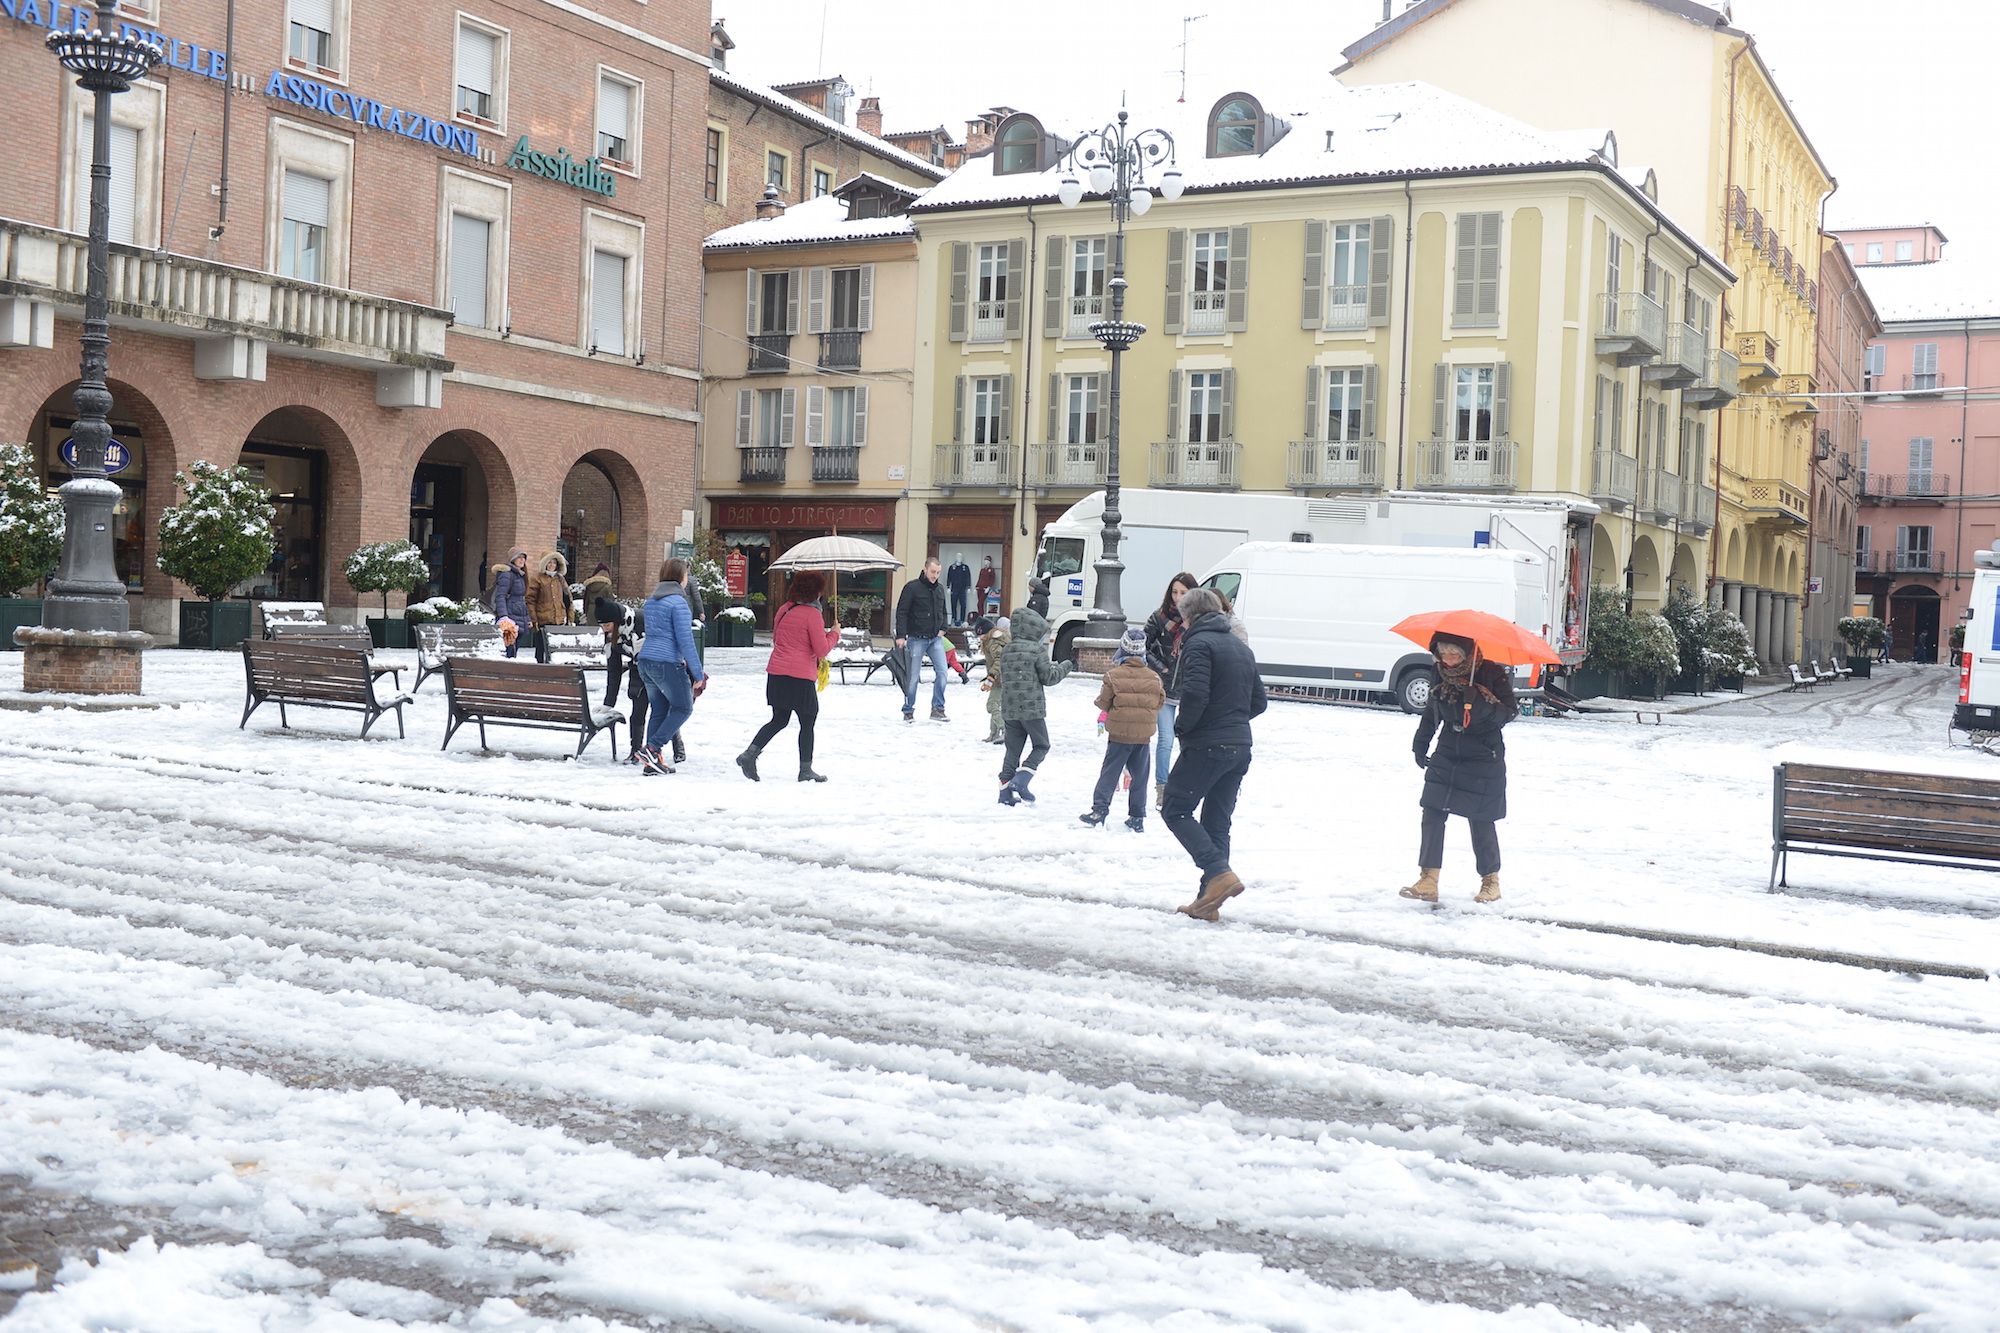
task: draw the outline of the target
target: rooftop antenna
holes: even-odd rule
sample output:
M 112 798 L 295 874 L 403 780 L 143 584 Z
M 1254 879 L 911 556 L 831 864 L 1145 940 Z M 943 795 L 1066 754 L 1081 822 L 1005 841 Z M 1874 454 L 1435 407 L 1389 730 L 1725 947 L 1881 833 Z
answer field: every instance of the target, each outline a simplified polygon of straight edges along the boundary
M 1183 39 L 1181 44 L 1180 91 L 1179 102 L 1184 103 L 1186 91 L 1187 60 L 1189 40 L 1189 26 L 1194 22 L 1207 17 L 1207 14 L 1183 17 Z
M 816 64 L 816 77 L 823 77 L 824 69 L 824 47 L 826 34 L 828 3 L 822 3 L 822 22 L 819 43 L 818 56 Z

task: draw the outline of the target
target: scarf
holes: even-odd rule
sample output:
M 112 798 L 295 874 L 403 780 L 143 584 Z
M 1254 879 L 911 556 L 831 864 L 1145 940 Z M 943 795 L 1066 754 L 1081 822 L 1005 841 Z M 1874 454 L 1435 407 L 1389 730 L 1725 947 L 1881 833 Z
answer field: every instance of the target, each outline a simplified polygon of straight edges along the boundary
M 1461 729 L 1469 728 L 1474 693 L 1487 702 L 1496 704 L 1500 701 L 1489 689 L 1474 679 L 1481 661 L 1476 644 L 1456 668 L 1447 666 L 1441 658 L 1434 657 L 1434 663 L 1440 677 L 1435 691 L 1445 703 L 1462 707 Z

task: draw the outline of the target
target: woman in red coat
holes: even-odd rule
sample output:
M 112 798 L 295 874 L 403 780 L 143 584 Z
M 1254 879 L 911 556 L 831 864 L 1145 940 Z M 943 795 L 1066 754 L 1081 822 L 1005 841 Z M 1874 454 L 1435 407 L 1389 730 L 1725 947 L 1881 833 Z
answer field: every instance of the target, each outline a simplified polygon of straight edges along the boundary
M 799 724 L 799 781 L 825 782 L 827 777 L 813 770 L 814 731 L 818 710 L 819 664 L 839 642 L 839 628 L 827 629 L 818 599 L 824 587 L 824 575 L 814 571 L 804 571 L 791 577 L 786 604 L 773 617 L 772 652 L 767 667 L 767 699 L 773 714 L 736 762 L 747 778 L 759 781 L 756 761 L 764 748 L 796 714 Z

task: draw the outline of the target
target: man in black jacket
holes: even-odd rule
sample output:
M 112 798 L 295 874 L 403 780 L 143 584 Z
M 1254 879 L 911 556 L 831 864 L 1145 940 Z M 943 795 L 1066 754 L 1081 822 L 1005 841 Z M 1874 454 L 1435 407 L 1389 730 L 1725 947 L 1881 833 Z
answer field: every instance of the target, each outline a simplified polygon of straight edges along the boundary
M 1251 719 L 1265 711 L 1268 700 L 1249 646 L 1234 637 L 1220 598 L 1212 589 L 1196 588 L 1185 593 L 1179 606 L 1185 628 L 1171 693 L 1179 700 L 1174 727 L 1180 750 L 1167 783 L 1161 816 L 1202 872 L 1198 898 L 1176 910 L 1201 920 L 1218 921 L 1220 904 L 1243 891 L 1242 882 L 1229 866 L 1232 813 L 1252 754 Z
M 927 656 L 933 665 L 934 683 L 930 719 L 945 721 L 945 680 L 948 667 L 942 633 L 950 622 L 946 591 L 940 582 L 940 561 L 933 555 L 924 563 L 920 577 L 905 582 L 897 603 L 894 628 L 896 650 L 906 653 L 905 701 L 902 712 L 904 722 L 913 722 L 921 664 Z

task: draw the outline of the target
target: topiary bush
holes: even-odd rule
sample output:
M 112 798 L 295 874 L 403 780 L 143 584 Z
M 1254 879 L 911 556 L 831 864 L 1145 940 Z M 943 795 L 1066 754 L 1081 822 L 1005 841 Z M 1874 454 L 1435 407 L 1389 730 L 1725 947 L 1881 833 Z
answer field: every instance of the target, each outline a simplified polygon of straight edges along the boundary
M 371 543 L 361 546 L 346 560 L 343 569 L 346 579 L 358 593 L 378 592 L 382 598 L 383 618 L 387 619 L 389 611 L 388 598 L 391 591 L 400 591 L 413 595 L 429 587 L 430 569 L 418 548 L 406 539 Z
M 165 573 L 192 586 L 201 597 L 212 602 L 224 599 L 235 585 L 267 569 L 273 558 L 275 508 L 264 485 L 245 467 L 225 469 L 199 459 L 184 473 L 176 473 L 173 479 L 185 498 L 163 513 L 159 527 L 158 567 Z
M 1870 616 L 1851 616 L 1840 619 L 1836 625 L 1836 633 L 1857 654 L 1880 648 L 1887 638 L 1887 626 L 1881 619 Z
M 0 445 L 0 596 L 9 596 L 42 578 L 57 566 L 61 558 L 65 516 L 59 499 L 47 493 L 38 475 L 31 451 L 19 444 Z
M 1593 585 L 1591 592 L 1590 645 L 1586 666 L 1630 676 L 1680 673 L 1680 646 L 1673 627 L 1664 617 L 1651 613 L 1627 613 L 1620 593 L 1603 585 Z

